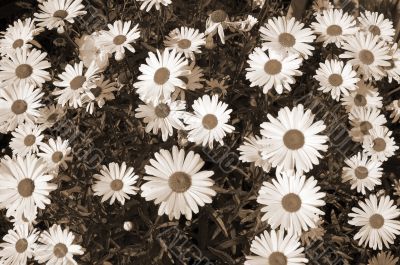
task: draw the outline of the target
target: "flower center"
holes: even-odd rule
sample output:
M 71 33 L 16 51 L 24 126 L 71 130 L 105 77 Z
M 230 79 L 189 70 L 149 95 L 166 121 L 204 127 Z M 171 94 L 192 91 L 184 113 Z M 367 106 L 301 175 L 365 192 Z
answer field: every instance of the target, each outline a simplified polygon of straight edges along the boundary
M 367 102 L 366 97 L 360 94 L 357 94 L 354 98 L 354 103 L 356 106 L 360 106 L 361 107 L 366 106 Z
M 360 126 L 360 131 L 365 135 L 369 135 L 369 130 L 373 128 L 372 124 L 371 123 L 367 121 L 363 121 L 362 123 L 361 121 L 359 128 Z
M 378 214 L 373 214 L 369 219 L 370 226 L 375 229 L 380 229 L 384 224 L 384 219 L 382 215 Z
M 26 250 L 28 246 L 28 242 L 25 238 L 21 238 L 23 239 L 19 239 L 16 243 L 15 246 L 15 250 L 19 253 L 24 253 Z
M 26 101 L 18 99 L 14 101 L 11 107 L 12 112 L 17 115 L 24 113 L 27 109 L 28 106 L 27 105 Z
M 12 43 L 12 47 L 15 49 L 20 48 L 23 46 L 24 42 L 22 39 L 19 39 L 15 40 L 13 44 Z
M 341 75 L 337 74 L 331 74 L 328 79 L 328 80 L 331 85 L 336 87 L 341 85 L 343 83 L 343 79 Z
M 286 194 L 282 199 L 282 207 L 288 212 L 297 212 L 301 207 L 302 202 L 300 198 L 297 194 L 293 193 L 288 193 L 290 194 Z
M 292 150 L 296 150 L 304 146 L 305 142 L 305 138 L 303 133 L 300 131 L 296 129 L 291 129 L 284 134 L 283 139 L 284 144 L 287 148 Z
M 60 162 L 63 158 L 63 153 L 61 151 L 57 151 L 53 153 L 51 159 L 52 157 L 52 161 L 55 163 L 56 163 Z
M 52 113 L 52 114 L 48 116 L 47 121 L 52 122 L 56 122 L 58 118 L 58 114 L 56 113 Z
M 374 61 L 374 55 L 371 51 L 364 49 L 359 52 L 359 60 L 364 64 L 369 65 L 373 63 Z
M 212 12 L 210 18 L 211 16 L 211 20 L 215 23 L 220 23 L 226 20 L 228 16 L 226 12 L 222 10 L 217 10 Z
M 170 108 L 167 104 L 163 103 L 161 103 L 155 107 L 155 113 L 158 118 L 164 118 L 168 117 L 168 116 L 170 112 Z
M 182 49 L 187 49 L 191 47 L 191 41 L 187 39 L 182 39 L 178 41 L 178 47 Z
M 122 180 L 118 179 L 114 179 L 110 184 L 111 189 L 114 191 L 119 191 L 123 188 L 123 184 Z
M 20 79 L 24 79 L 30 76 L 33 72 L 33 68 L 28 64 L 20 64 L 17 68 L 16 66 L 15 72 L 16 76 Z
M 166 67 L 162 67 L 158 69 L 157 69 L 154 75 L 154 82 L 159 85 L 162 85 L 166 83 L 169 79 L 170 75 L 170 71 Z
M 366 167 L 362 166 L 358 166 L 355 170 L 355 176 L 359 179 L 364 179 L 368 177 L 368 169 Z
M 192 180 L 190 175 L 184 172 L 178 171 L 179 172 L 174 172 L 169 178 L 168 183 L 171 190 L 178 193 L 182 193 L 187 191 L 191 186 L 192 184 Z
M 120 45 L 124 43 L 127 39 L 125 35 L 120 35 L 116 36 L 113 40 L 113 43 L 116 45 Z
M 70 81 L 70 86 L 72 90 L 76 90 L 82 87 L 83 85 L 86 81 L 86 77 L 84 76 L 77 76 Z
M 102 88 L 98 86 L 94 87 L 96 88 L 91 88 L 90 90 L 91 92 L 94 96 L 96 99 L 102 92 Z
M 271 75 L 275 75 L 281 72 L 282 68 L 282 63 L 275 59 L 270 59 L 272 60 L 267 61 L 264 66 L 264 70 L 267 74 Z
M 382 138 L 377 138 L 373 140 L 373 149 L 377 152 L 381 152 L 385 150 L 386 148 L 386 143 L 384 139 Z
M 35 143 L 36 139 L 35 135 L 31 134 L 27 135 L 24 139 L 24 145 L 27 146 L 31 146 Z
M 294 46 L 296 42 L 296 40 L 294 36 L 292 34 L 284 32 L 285 33 L 281 33 L 278 38 L 279 43 L 283 46 L 289 48 Z
M 338 25 L 330 25 L 327 29 L 327 34 L 331 36 L 338 36 L 342 34 L 342 28 Z
M 32 179 L 28 178 L 24 178 L 26 179 L 22 179 L 18 184 L 17 188 L 18 192 L 21 196 L 27 198 L 25 197 L 29 197 L 33 194 L 35 187 L 35 185 Z
M 62 243 L 58 243 L 54 246 L 53 250 L 53 254 L 58 258 L 64 258 L 68 252 L 68 249 L 66 245 Z
M 373 25 L 369 26 L 369 29 L 368 29 L 370 33 L 371 33 L 375 36 L 377 36 L 381 35 L 381 32 L 379 27 L 375 25 Z
M 53 17 L 60 18 L 60 19 L 64 19 L 68 16 L 68 12 L 64 10 L 58 10 L 53 13 Z
M 218 120 L 216 116 L 213 114 L 208 114 L 204 116 L 202 120 L 202 124 L 205 129 L 211 130 L 215 128 L 218 124 Z
M 272 252 L 269 257 L 268 260 L 269 265 L 287 265 L 287 258 L 282 252 L 276 251 L 277 252 Z

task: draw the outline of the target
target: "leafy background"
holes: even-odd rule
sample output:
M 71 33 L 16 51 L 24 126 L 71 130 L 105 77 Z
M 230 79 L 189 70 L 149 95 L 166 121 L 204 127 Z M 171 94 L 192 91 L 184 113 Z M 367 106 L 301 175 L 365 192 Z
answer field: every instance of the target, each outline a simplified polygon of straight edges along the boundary
M 139 11 L 139 6 L 134 0 L 84 0 L 87 13 L 62 36 L 53 31 L 45 31 L 36 38 L 52 65 L 51 74 L 54 81 L 66 64 L 78 61 L 78 51 L 73 41 L 76 37 L 103 29 L 116 19 L 131 20 L 140 25 L 141 35 L 134 54 L 128 52 L 126 58 L 119 62 L 112 60 L 104 75 L 125 84 L 114 99 L 91 115 L 80 109 L 69 109 L 66 116 L 53 128 L 46 131 L 47 137 L 59 136 L 70 141 L 74 157 L 67 170 L 61 172 L 55 180 L 59 188 L 52 193 L 52 204 L 41 212 L 36 227 L 44 230 L 56 223 L 70 227 L 79 243 L 86 249 L 85 254 L 77 258 L 78 264 L 112 265 L 149 264 L 242 264 L 249 253 L 251 240 L 268 227 L 261 219 L 260 207 L 255 200 L 263 181 L 273 178 L 274 172 L 266 173 L 250 164 L 238 162 L 237 149 L 247 134 L 259 134 L 259 125 L 266 120 L 267 112 L 275 116 L 280 108 L 301 103 L 310 109 L 329 126 L 325 132 L 330 138 L 330 147 L 321 163 L 307 175 L 316 177 L 323 191 L 327 193 L 325 211 L 320 227 L 302 235 L 302 241 L 311 264 L 365 264 L 377 252 L 360 246 L 352 239 L 357 230 L 347 223 L 349 210 L 367 196 L 358 195 L 339 180 L 344 159 L 360 151 L 360 146 L 347 137 L 348 119 L 343 107 L 326 95 L 316 90 L 317 82 L 312 78 L 319 62 L 339 54 L 340 50 L 314 44 L 316 51 L 302 66 L 303 75 L 297 78 L 293 91 L 278 95 L 274 92 L 264 95 L 260 88 L 251 88 L 245 77 L 246 60 L 252 49 L 260 44 L 258 29 L 269 17 L 287 14 L 291 2 L 268 0 L 261 10 L 245 0 L 176 0 L 160 13 L 153 10 L 149 13 Z M 232 20 L 244 19 L 249 13 L 259 19 L 259 23 L 247 34 L 226 31 L 227 40 L 224 46 L 214 37 L 214 44 L 196 57 L 198 65 L 203 68 L 206 80 L 224 81 L 227 93 L 221 97 L 232 109 L 231 122 L 237 130 L 225 139 L 225 146 L 209 150 L 188 143 L 183 132 L 179 132 L 166 142 L 162 142 L 161 137 L 145 133 L 143 123 L 134 117 L 134 109 L 141 103 L 132 85 L 139 73 L 138 68 L 149 52 L 163 47 L 163 39 L 172 29 L 182 26 L 194 27 L 204 31 L 207 14 L 217 9 L 224 9 Z M 211 204 L 205 207 L 191 220 L 169 221 L 166 216 L 157 216 L 157 206 L 136 195 L 124 205 L 101 203 L 99 197 L 94 197 L 91 188 L 93 174 L 97 173 L 101 164 L 126 161 L 142 178 L 147 161 L 161 148 L 169 149 L 174 145 L 197 152 L 207 161 L 205 168 L 214 171 L 215 188 L 218 193 Z M 0 1 L 0 30 L 4 29 L 17 18 L 31 17 L 37 9 L 36 1 Z M 385 163 L 382 184 L 374 190 L 379 194 L 388 194 L 399 203 L 400 187 L 394 189 L 400 170 L 399 153 Z M 396 1 L 344 1 L 336 4 L 350 13 L 365 9 L 383 12 L 385 16 L 397 21 Z M 384 99 L 384 107 L 400 96 L 396 83 L 389 84 L 386 80 L 375 83 Z M 310 3 L 295 0 L 294 14 L 307 24 L 313 19 Z M 11 135 L 0 135 L 1 156 L 12 153 L 8 146 Z M 0 235 L 4 235 L 13 225 L 5 218 L 4 209 L 0 217 Z M 49 94 L 55 89 L 51 81 L 44 85 L 46 105 L 55 101 Z M 193 101 L 206 92 L 200 91 L 187 91 L 186 98 L 189 109 Z M 398 126 L 389 122 L 388 127 L 393 130 L 396 142 L 400 143 Z M 391 247 L 392 254 L 400 256 L 399 238 Z M 221 93 L 225 88 L 218 85 L 206 93 Z M 123 224 L 127 221 L 132 222 L 132 231 L 123 230 Z M 383 111 L 389 121 L 389 112 Z

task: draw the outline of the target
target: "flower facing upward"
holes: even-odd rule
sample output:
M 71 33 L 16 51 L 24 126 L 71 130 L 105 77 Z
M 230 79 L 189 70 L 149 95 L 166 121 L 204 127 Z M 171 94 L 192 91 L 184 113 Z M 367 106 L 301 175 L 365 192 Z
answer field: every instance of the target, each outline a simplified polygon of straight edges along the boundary
M 31 123 L 23 123 L 18 126 L 12 134 L 13 137 L 10 143 L 10 146 L 13 151 L 13 154 L 24 156 L 28 154 L 37 153 L 38 151 L 38 145 L 42 142 L 44 135 L 43 137 L 42 133 L 45 128 L 42 126 L 35 125 Z
M 47 128 L 51 127 L 57 122 L 66 114 L 66 110 L 60 105 L 49 105 L 40 109 L 39 110 L 39 116 L 38 116 L 36 121 L 37 123 L 42 125 Z
M 349 118 L 352 128 L 350 132 L 350 136 L 351 136 L 353 141 L 362 142 L 365 136 L 369 135 L 371 129 L 376 128 L 385 124 L 387 120 L 386 120 L 385 116 L 381 113 L 379 109 L 371 108 L 354 108 L 349 114 Z
M 390 157 L 394 155 L 396 150 L 400 149 L 396 144 L 392 136 L 392 132 L 387 127 L 383 126 L 379 126 L 370 130 L 368 135 L 364 137 L 363 144 L 364 151 L 367 155 L 371 156 L 371 159 L 382 161 L 386 161 Z
M 393 27 L 393 23 L 388 19 L 385 19 L 383 14 L 379 14 L 378 12 L 371 12 L 367 10 L 361 14 L 358 18 L 362 30 L 372 33 L 374 36 L 378 36 L 381 40 L 388 42 L 392 42 L 395 34 L 395 31 Z
M 197 29 L 185 27 L 180 27 L 182 28 L 177 28 L 171 31 L 164 42 L 165 46 L 171 48 L 175 48 L 179 52 L 184 53 L 186 58 L 195 59 L 195 53 L 201 53 L 200 47 L 205 45 L 205 41 L 204 34 L 199 32 L 199 30 Z
M 40 144 L 40 153 L 37 155 L 42 158 L 43 158 L 47 165 L 50 170 L 57 170 L 60 166 L 65 169 L 68 167 L 67 162 L 72 160 L 71 153 L 71 147 L 69 147 L 69 143 L 67 139 L 63 141 L 60 137 L 57 137 L 56 142 L 53 138 L 49 139 L 48 144 L 44 143 Z
M 94 112 L 96 103 L 99 108 L 103 107 L 106 101 L 109 101 L 115 99 L 114 92 L 118 90 L 118 84 L 108 79 L 107 80 L 103 74 L 99 78 L 94 81 L 95 86 L 91 87 L 89 91 L 86 92 L 82 98 L 83 105 L 86 105 L 86 109 L 91 115 Z
M 342 103 L 345 107 L 347 112 L 353 112 L 354 109 L 373 108 L 380 109 L 382 106 L 382 98 L 379 94 L 378 89 L 368 83 L 366 83 L 361 79 L 357 84 L 357 88 L 349 94 L 342 98 Z

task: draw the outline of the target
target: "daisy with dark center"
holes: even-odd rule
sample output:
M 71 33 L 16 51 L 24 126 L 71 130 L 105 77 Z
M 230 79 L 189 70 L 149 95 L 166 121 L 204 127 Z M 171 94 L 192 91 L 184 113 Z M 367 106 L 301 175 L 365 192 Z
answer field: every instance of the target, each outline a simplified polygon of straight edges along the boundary
M 163 141 L 167 141 L 168 137 L 173 135 L 174 129 L 181 130 L 185 127 L 181 120 L 185 112 L 186 106 L 186 102 L 178 100 L 176 101 L 166 100 L 168 101 L 152 101 L 146 104 L 139 105 L 139 107 L 135 110 L 136 112 L 135 117 L 141 119 L 143 118 L 143 122 L 147 124 L 145 130 L 148 133 L 152 131 L 153 134 L 158 134 L 158 131 L 161 130 L 162 136 Z
M 199 207 L 212 202 L 212 197 L 217 194 L 212 188 L 214 182 L 210 177 L 215 173 L 212 171 L 200 171 L 204 164 L 204 162 L 199 155 L 191 151 L 186 154 L 184 150 L 174 146 L 172 152 L 163 149 L 158 153 L 155 154 L 155 159 L 150 159 L 150 165 L 145 166 L 146 175 L 143 180 L 148 181 L 141 186 L 142 195 L 147 201 L 154 200 L 155 205 L 160 204 L 158 212 L 158 215 L 166 214 L 171 218 L 179 219 L 181 215 L 185 215 L 186 219 L 191 220 L 193 213 L 197 214 L 199 211 Z
M 243 138 L 245 139 L 245 140 L 243 144 L 238 148 L 238 151 L 240 151 L 240 155 L 239 159 L 243 162 L 253 163 L 258 167 L 262 167 L 265 172 L 269 172 L 271 168 L 271 164 L 267 159 L 263 159 L 262 155 L 261 154 L 266 145 L 265 141 L 266 140 L 261 137 L 257 136 L 251 136 Z
M 291 85 L 296 82 L 295 77 L 300 75 L 303 73 L 298 70 L 303 60 L 296 54 L 285 55 L 281 53 L 277 53 L 271 49 L 267 54 L 259 48 L 255 48 L 252 54 L 249 55 L 249 60 L 247 61 L 250 67 L 246 69 L 246 79 L 251 82 L 250 87 L 258 86 L 263 87 L 263 93 L 266 95 L 271 88 L 275 88 L 278 94 L 282 94 L 284 88 L 285 90 L 291 91 Z
M 96 103 L 99 108 L 103 107 L 106 101 L 109 101 L 115 99 L 114 92 L 118 90 L 118 84 L 108 79 L 104 79 L 104 75 L 102 75 L 94 81 L 95 86 L 94 86 L 88 91 L 83 95 L 82 100 L 83 105 L 86 105 L 86 109 L 91 115 L 94 112 Z M 92 94 L 89 96 L 86 94 Z
M 223 145 L 223 139 L 226 135 L 226 133 L 230 133 L 234 131 L 234 127 L 228 124 L 232 110 L 228 109 L 228 105 L 218 100 L 218 95 L 211 96 L 205 95 L 204 96 L 195 100 L 192 106 L 194 113 L 187 113 L 184 118 L 184 123 L 187 124 L 186 129 L 188 132 L 188 140 L 204 146 L 208 145 L 212 149 L 215 140 L 216 141 Z
M 139 81 L 133 84 L 136 89 L 137 87 L 137 92 L 142 100 L 146 102 L 153 100 L 163 99 L 167 100 L 171 97 L 171 93 L 175 91 L 175 87 L 185 88 L 186 84 L 180 77 L 190 74 L 190 72 L 187 68 L 188 62 L 183 56 L 174 49 L 165 49 L 162 53 L 157 49 L 157 55 L 149 51 L 149 55 L 146 59 L 146 64 L 141 64 L 139 68 L 141 74 L 138 78 Z
M 277 174 L 276 179 L 272 179 L 272 183 L 264 181 L 257 198 L 257 202 L 264 206 L 261 211 L 266 213 L 262 217 L 262 221 L 267 221 L 271 228 L 275 229 L 279 227 L 286 230 L 291 234 L 301 235 L 302 230 L 306 231 L 310 228 L 316 228 L 315 220 L 325 213 L 317 208 L 325 205 L 324 199 L 326 193 L 319 192 L 320 188 L 317 184 L 317 181 L 312 177 L 306 179 L 305 175 L 294 174 L 289 171 Z
M 18 126 L 12 134 L 13 138 L 11 139 L 10 146 L 13 151 L 13 154 L 17 155 L 24 156 L 28 154 L 37 153 L 39 144 L 42 142 L 44 136 L 42 134 L 44 127 L 35 125 L 30 123 L 23 123 Z
M 305 258 L 304 249 L 301 245 L 297 236 L 292 234 L 287 234 L 283 231 L 279 231 L 271 230 L 270 232 L 264 231 L 260 236 L 256 236 L 254 240 L 252 241 L 250 251 L 257 256 L 246 256 L 246 260 L 243 265 L 266 265 L 264 264 L 273 265 L 304 265 L 308 263 L 308 259 Z
M 356 72 L 352 69 L 352 65 L 348 63 L 344 65 L 343 61 L 333 60 L 326 60 L 325 63 L 319 63 L 320 68 L 316 70 L 316 74 L 314 77 L 319 83 L 320 87 L 317 89 L 325 93 L 331 93 L 331 97 L 338 102 L 342 95 L 347 96 L 349 95 L 349 91 L 353 91 L 357 88 L 356 84 L 358 80 Z
M 10 86 L 6 88 L 0 90 L 0 123 L 4 126 L 6 131 L 11 131 L 15 129 L 19 124 L 26 123 L 34 123 L 39 114 L 38 107 L 39 109 L 42 105 L 40 102 L 42 98 L 44 93 L 42 93 L 40 88 L 36 89 L 32 86 L 27 84 L 24 86 Z
M 146 9 L 146 12 L 149 12 L 153 6 L 157 9 L 155 10 L 160 10 L 161 6 L 161 5 L 166 6 L 167 6 L 170 4 L 172 4 L 172 0 L 137 0 L 135 1 L 142 2 L 143 2 L 140 7 L 140 10 L 142 10 Z
M 74 243 L 75 237 L 73 233 L 68 230 L 70 229 L 64 229 L 59 225 L 54 224 L 48 231 L 42 232 L 39 238 L 39 242 L 35 250 L 35 259 L 40 263 L 46 263 L 46 265 L 76 265 L 78 264 L 73 258 L 74 255 L 82 255 L 84 252 L 81 246 Z
M 204 91 L 211 94 L 212 95 L 219 95 L 217 96 L 224 97 L 227 93 L 229 88 L 229 84 L 225 84 L 226 79 L 222 79 L 220 80 L 212 78 L 210 80 L 206 80 L 205 90 Z
M 321 151 L 325 152 L 328 147 L 326 144 L 328 137 L 324 135 L 319 135 L 326 127 L 322 121 L 318 121 L 314 123 L 314 116 L 310 110 L 304 111 L 303 105 L 298 105 L 291 110 L 287 107 L 279 110 L 277 119 L 268 114 L 269 122 L 265 122 L 261 124 L 261 135 L 266 138 L 266 146 L 262 153 L 263 158 L 269 160 L 273 167 L 278 167 L 284 170 L 295 170 L 301 172 L 308 172 L 315 165 L 319 164 L 318 158 L 322 158 Z
M 393 41 L 393 38 L 395 34 L 395 30 L 394 30 L 392 21 L 384 18 L 384 15 L 377 12 L 371 12 L 367 10 L 365 12 L 361 13 L 358 19 L 361 29 L 365 31 L 365 32 L 369 32 L 375 36 L 379 37 L 379 39 L 389 43 Z
M 185 100 L 185 98 L 186 90 L 190 90 L 192 91 L 203 88 L 204 86 L 201 82 L 205 81 L 203 71 L 198 65 L 197 67 L 194 61 L 191 64 L 185 67 L 191 73 L 188 73 L 182 76 L 178 77 L 180 79 L 184 82 L 185 86 L 184 88 L 176 87 L 174 92 L 171 96 L 171 98 L 175 100 L 179 97 L 181 98 L 179 99 Z
M 111 54 L 115 53 L 114 57 L 117 60 L 122 60 L 125 56 L 125 49 L 127 49 L 133 53 L 136 52 L 134 48 L 131 44 L 135 43 L 140 36 L 140 32 L 138 29 L 139 24 L 136 24 L 132 29 L 131 27 L 132 21 L 128 21 L 124 22 L 120 20 L 116 20 L 112 26 L 112 24 L 108 24 L 109 31 L 101 31 L 97 41 L 104 51 Z
M 31 219 L 36 216 L 37 208 L 44 209 L 48 203 L 50 205 L 49 193 L 57 188 L 57 185 L 48 182 L 53 179 L 53 175 L 46 174 L 48 171 L 45 163 L 33 155 L 28 155 L 24 157 L 18 156 L 13 158 L 7 157 L 1 160 L 0 173 L 0 207 L 7 208 L 6 217 L 14 216 L 21 218 L 23 214 L 27 219 Z
M 364 151 L 367 155 L 371 156 L 371 159 L 379 161 L 386 161 L 390 157 L 394 155 L 396 150 L 400 149 L 396 144 L 392 136 L 392 132 L 387 127 L 383 126 L 378 126 L 369 131 L 370 132 L 368 136 L 364 137 L 363 144 Z
M 93 195 L 102 196 L 102 203 L 110 199 L 110 205 L 114 203 L 117 199 L 123 206 L 126 199 L 130 199 L 130 196 L 135 195 L 137 192 L 138 188 L 134 186 L 136 183 L 139 176 L 135 175 L 133 167 L 128 167 L 124 161 L 121 165 L 114 163 L 109 163 L 108 167 L 103 165 L 101 171 L 100 169 L 100 174 L 95 174 L 94 177 L 97 180 L 92 186 L 93 191 L 96 193 Z
M 66 22 L 73 23 L 75 18 L 82 15 L 86 14 L 86 11 L 82 10 L 86 7 L 82 4 L 82 0 L 48 0 L 38 5 L 41 12 L 33 14 L 38 22 L 39 20 L 38 26 L 45 27 L 50 30 L 56 28 L 58 33 L 63 33 L 65 30 Z
M 390 252 L 380 252 L 375 256 L 370 259 L 369 258 L 368 265 L 394 265 L 398 264 L 399 259 L 398 257 L 394 257 Z
M 205 45 L 205 38 L 204 33 L 200 33 L 198 29 L 190 28 L 186 27 L 182 27 L 179 29 L 177 28 L 171 31 L 164 42 L 164 45 L 169 48 L 175 48 L 179 52 L 184 53 L 185 57 L 190 59 L 194 61 L 195 59 L 195 53 L 201 53 L 200 47 Z
M 306 59 L 312 55 L 312 50 L 314 50 L 314 47 L 308 44 L 313 42 L 316 37 L 312 34 L 312 30 L 308 28 L 304 28 L 304 24 L 296 21 L 294 17 L 290 18 L 282 17 L 274 17 L 268 21 L 265 25 L 260 28 L 261 36 L 263 43 L 263 49 L 267 49 L 282 53 L 291 53 L 300 54 L 300 56 Z
M 322 14 L 323 11 L 325 11 L 335 8 L 329 0 L 314 0 L 312 6 L 312 8 L 316 15 L 317 14 Z
M 65 169 L 68 168 L 67 162 L 72 161 L 71 151 L 71 147 L 69 147 L 69 143 L 67 139 L 63 141 L 60 137 L 57 137 L 56 141 L 50 137 L 48 144 L 42 142 L 39 147 L 41 152 L 37 155 L 42 158 L 47 164 L 49 170 L 53 170 L 57 171 L 60 166 Z
M 345 58 L 350 60 L 348 61 L 356 68 L 359 75 L 361 75 L 364 80 L 372 79 L 379 80 L 386 75 L 384 68 L 390 66 L 390 61 L 391 57 L 389 54 L 389 50 L 387 46 L 384 42 L 379 40 L 379 36 L 375 36 L 371 33 L 357 32 L 357 34 L 346 37 L 346 40 L 342 47 L 346 51 L 338 56 L 341 58 Z
M 363 202 L 359 201 L 360 208 L 354 207 L 349 215 L 352 219 L 348 221 L 350 225 L 361 226 L 361 228 L 354 237 L 355 240 L 359 240 L 359 245 L 365 247 L 368 245 L 370 248 L 382 250 L 383 245 L 388 249 L 392 243 L 393 245 L 395 237 L 400 234 L 400 221 L 394 220 L 400 215 L 400 211 L 396 206 L 389 196 L 381 196 L 378 202 L 376 195 L 371 195 Z
M 34 49 L 31 50 L 18 48 L 14 53 L 2 58 L 0 62 L 0 82 L 2 82 L 1 86 L 9 86 L 14 85 L 19 86 L 32 85 L 36 86 L 41 87 L 44 82 L 50 80 L 50 74 L 44 70 L 51 67 L 49 62 L 45 60 L 47 53 Z
M 391 111 L 390 118 L 392 118 L 392 122 L 394 123 L 399 122 L 400 118 L 400 101 L 399 99 L 395 99 L 397 100 L 392 101 L 390 105 L 388 106 L 387 107 L 388 110 Z
M 214 36 L 217 32 L 222 43 L 223 44 L 225 44 L 225 39 L 224 30 L 227 26 L 229 21 L 229 17 L 227 13 L 223 10 L 219 9 L 214 11 L 210 13 L 206 21 L 206 28 L 205 35 Z
M 362 142 L 365 136 L 370 135 L 370 130 L 378 127 L 384 125 L 387 121 L 384 115 L 380 111 L 379 109 L 371 108 L 354 108 L 349 114 L 349 118 L 352 128 L 350 132 L 350 137 L 351 135 L 353 141 L 358 142 Z
M 36 123 L 40 124 L 46 128 L 50 128 L 51 127 L 57 122 L 66 114 L 66 110 L 60 105 L 49 105 L 40 109 L 39 110 L 39 115 L 36 120 Z
M 15 265 L 23 264 L 27 264 L 28 260 L 32 258 L 34 254 L 34 250 L 36 246 L 36 241 L 38 237 L 38 231 L 35 229 L 30 229 L 26 223 L 25 225 L 16 225 L 12 230 L 8 230 L 8 232 L 3 238 L 4 243 L 0 243 L 0 263 L 2 262 L 6 265 L 10 264 Z
M 400 83 L 400 50 L 397 43 L 395 43 L 390 46 L 389 56 L 390 54 L 391 58 L 389 61 L 390 62 L 390 66 L 384 68 L 387 74 L 388 80 L 390 84 L 394 80 L 399 83 Z
M 64 107 L 67 103 L 71 107 L 77 108 L 82 106 L 82 99 L 85 95 L 93 99 L 94 99 L 93 93 L 85 93 L 91 91 L 89 90 L 96 87 L 95 81 L 97 77 L 98 68 L 94 62 L 90 65 L 88 69 L 83 73 L 84 66 L 82 61 L 73 65 L 68 64 L 65 68 L 65 71 L 58 76 L 61 80 L 53 82 L 55 86 L 59 87 L 58 89 L 52 92 L 52 94 L 57 96 L 57 100 L 60 105 Z
M 375 159 L 370 159 L 367 155 L 362 153 L 359 153 L 350 158 L 345 160 L 347 166 L 343 168 L 342 175 L 342 182 L 350 182 L 351 186 L 351 189 L 357 189 L 357 192 L 361 193 L 365 195 L 367 190 L 372 191 L 376 185 L 381 185 L 382 169 L 382 163 Z
M 355 109 L 368 108 L 375 108 L 380 109 L 382 106 L 382 98 L 379 94 L 378 89 L 373 86 L 372 85 L 361 80 L 357 84 L 357 88 L 349 94 L 342 98 L 342 103 L 345 107 L 347 112 L 351 112 Z
M 349 14 L 345 12 L 341 9 L 330 9 L 328 10 L 324 10 L 321 14 L 317 14 L 316 17 L 317 22 L 312 22 L 311 26 L 315 33 L 319 35 L 316 41 L 319 42 L 323 42 L 324 48 L 328 44 L 333 43 L 340 48 L 344 41 L 344 38 L 355 33 L 359 30 L 353 17 Z

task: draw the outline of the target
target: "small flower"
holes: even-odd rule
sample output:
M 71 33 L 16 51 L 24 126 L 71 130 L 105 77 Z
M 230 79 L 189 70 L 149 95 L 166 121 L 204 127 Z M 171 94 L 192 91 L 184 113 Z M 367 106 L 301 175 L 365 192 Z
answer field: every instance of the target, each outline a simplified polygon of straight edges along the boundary
M 42 125 L 46 128 L 50 128 L 51 127 L 56 123 L 66 114 L 66 110 L 60 105 L 50 105 L 39 109 L 39 116 L 38 116 L 36 121 L 37 123 Z
M 11 139 L 10 146 L 13 151 L 13 154 L 22 156 L 26 156 L 27 154 L 38 153 L 38 147 L 41 143 L 44 137 L 42 134 L 44 127 L 35 125 L 30 123 L 23 123 L 18 126 L 12 134 L 13 138 Z
M 161 6 L 162 5 L 167 6 L 172 3 L 172 0 L 137 0 L 135 1 L 142 2 L 143 2 L 140 7 L 140 10 L 144 10 L 146 8 L 146 13 L 147 11 L 148 13 L 153 6 L 157 9 L 155 10 L 160 10 Z M 147 8 L 145 7 L 147 6 Z
M 227 27 L 229 20 L 228 14 L 223 10 L 219 9 L 220 10 L 216 10 L 209 14 L 209 16 L 206 21 L 206 29 L 205 33 L 206 37 L 207 35 L 214 36 L 217 32 L 219 36 L 222 43 L 223 44 L 225 44 L 225 40 L 224 29 Z
M 91 114 L 93 114 L 95 107 L 95 103 L 100 108 L 104 107 L 105 102 L 111 100 L 116 99 L 113 92 L 118 90 L 118 84 L 115 82 L 110 81 L 112 80 L 105 79 L 104 75 L 102 75 L 94 81 L 95 86 L 93 86 L 90 90 L 86 92 L 82 98 L 82 104 L 86 106 L 86 110 Z M 92 94 L 89 97 L 88 94 Z
M 53 138 L 49 139 L 48 144 L 42 143 L 39 148 L 41 152 L 37 155 L 45 160 L 47 164 L 49 169 L 53 170 L 57 170 L 60 166 L 65 169 L 68 168 L 67 161 L 71 161 L 73 159 L 70 155 L 71 151 L 71 146 L 70 148 L 68 140 L 63 140 L 58 136 L 55 142 Z
M 225 96 L 227 94 L 227 90 L 229 87 L 229 86 L 225 84 L 225 79 L 223 79 L 220 81 L 216 79 L 211 78 L 210 80 L 206 80 L 206 85 L 205 92 L 209 92 L 213 95 Z
M 400 100 L 399 99 L 392 101 L 392 103 L 386 108 L 391 111 L 390 118 L 392 118 L 392 122 L 395 123 L 399 121 L 400 119 Z
M 394 257 L 390 252 L 381 252 L 379 253 L 368 261 L 368 265 L 396 265 L 399 259 L 398 257 Z
M 109 59 L 110 53 L 100 46 L 99 41 L 99 35 L 96 31 L 90 35 L 83 35 L 80 39 L 76 39 L 75 41 L 79 47 L 79 59 L 83 61 L 84 66 L 88 68 L 94 62 L 96 66 L 101 72 L 105 70 L 109 63 Z
M 185 86 L 184 88 L 179 87 L 175 87 L 175 91 L 174 92 L 171 96 L 171 98 L 175 100 L 179 96 L 183 101 L 185 98 L 185 91 L 188 90 L 194 91 L 195 90 L 203 88 L 203 84 L 202 83 L 204 80 L 204 76 L 203 71 L 200 67 L 196 66 L 194 61 L 189 65 L 184 67 L 186 68 L 186 69 L 189 73 L 186 72 L 185 74 L 177 78 L 181 79 L 184 82 Z
M 255 166 L 260 167 L 262 167 L 265 172 L 269 172 L 271 168 L 271 164 L 267 159 L 263 159 L 262 155 L 261 154 L 266 145 L 265 141 L 262 137 L 256 136 L 252 136 L 248 137 L 245 137 L 245 141 L 244 142 L 238 149 L 239 152 L 240 150 L 240 155 L 239 159 L 243 162 L 255 163 Z
M 195 58 L 195 53 L 201 53 L 200 47 L 205 45 L 205 38 L 203 33 L 200 33 L 198 29 L 190 28 L 186 27 L 182 27 L 179 29 L 177 28 L 171 31 L 164 42 L 164 45 L 169 48 L 175 48 L 179 52 L 184 53 L 185 57 L 194 60 Z
M 329 10 L 334 8 L 334 7 L 330 1 L 331 0 L 314 0 L 313 3 L 312 8 L 316 15 L 317 14 L 322 14 L 323 11 Z
M 394 155 L 396 150 L 400 149 L 396 144 L 393 137 L 391 137 L 392 133 L 387 127 L 383 126 L 379 126 L 374 128 L 369 131 L 370 133 L 368 136 L 364 137 L 363 144 L 364 151 L 367 155 L 371 156 L 371 159 L 382 161 L 386 161 L 390 157 Z
M 382 106 L 382 98 L 379 94 L 378 89 L 374 87 L 370 84 L 360 80 L 357 84 L 357 88 L 349 94 L 342 98 L 342 103 L 345 107 L 347 112 L 351 112 L 355 109 L 359 109 L 372 108 L 380 109 Z
M 379 14 L 378 12 L 371 12 L 367 10 L 365 12 L 361 13 L 360 17 L 358 17 L 360 24 L 361 29 L 374 35 L 379 37 L 379 39 L 388 42 L 392 42 L 395 34 L 395 31 L 393 27 L 393 23 L 389 19 L 385 19 L 383 14 Z
M 365 136 L 370 134 L 370 130 L 378 127 L 384 125 L 387 121 L 384 115 L 381 113 L 379 109 L 371 108 L 354 108 L 349 114 L 349 118 L 352 128 L 350 132 L 350 137 L 351 135 L 353 141 L 358 142 L 362 142 Z
M 394 80 L 399 83 L 400 83 L 400 50 L 397 43 L 394 43 L 390 48 L 389 55 L 391 55 L 391 59 L 388 61 L 390 62 L 390 66 L 384 68 L 387 74 L 389 83 L 390 83 Z

